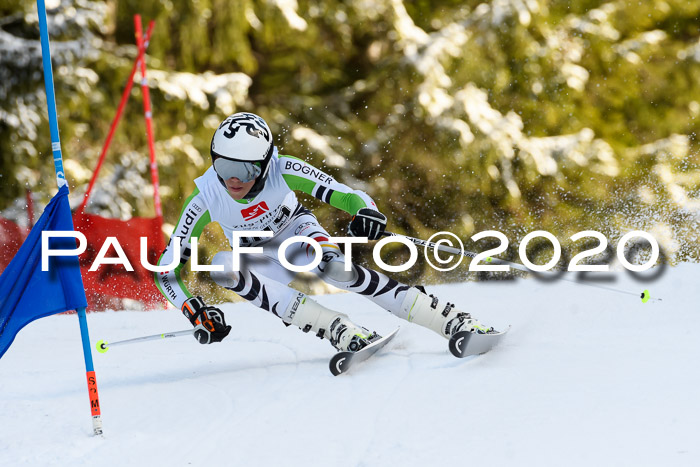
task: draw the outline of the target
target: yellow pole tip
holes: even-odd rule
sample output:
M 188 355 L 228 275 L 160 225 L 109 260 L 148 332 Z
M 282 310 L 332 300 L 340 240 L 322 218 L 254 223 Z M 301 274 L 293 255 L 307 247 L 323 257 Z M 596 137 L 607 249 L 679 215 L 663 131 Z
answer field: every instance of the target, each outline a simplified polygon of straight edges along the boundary
M 647 303 L 650 299 L 650 294 L 648 289 L 646 289 L 642 292 L 641 297 L 642 303 Z
M 109 348 L 107 344 L 104 340 L 101 340 L 96 343 L 97 352 L 98 351 L 99 353 L 103 353 L 107 352 L 108 348 Z

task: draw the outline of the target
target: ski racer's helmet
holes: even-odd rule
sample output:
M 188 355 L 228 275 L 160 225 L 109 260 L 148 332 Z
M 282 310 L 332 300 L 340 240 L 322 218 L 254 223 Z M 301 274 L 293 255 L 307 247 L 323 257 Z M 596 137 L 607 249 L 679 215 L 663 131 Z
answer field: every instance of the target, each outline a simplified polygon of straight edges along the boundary
M 256 181 L 245 198 L 252 199 L 262 191 L 268 174 L 270 160 L 272 156 L 274 147 L 272 133 L 268 125 L 260 116 L 250 113 L 241 112 L 230 115 L 219 126 L 212 138 L 210 151 L 212 159 L 212 164 L 221 184 L 225 186 L 224 180 L 235 177 L 243 182 Z

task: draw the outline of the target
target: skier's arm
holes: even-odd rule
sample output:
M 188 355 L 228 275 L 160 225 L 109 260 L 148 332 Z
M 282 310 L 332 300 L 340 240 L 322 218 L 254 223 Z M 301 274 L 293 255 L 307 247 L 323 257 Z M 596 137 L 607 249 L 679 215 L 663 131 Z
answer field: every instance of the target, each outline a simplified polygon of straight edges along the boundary
M 184 302 L 192 296 L 181 279 L 180 272 L 191 256 L 191 238 L 200 236 L 205 226 L 211 222 L 210 215 L 197 188 L 191 195 L 185 202 L 178 222 L 166 248 L 158 261 L 158 265 L 171 264 L 175 253 L 175 243 L 173 239 L 177 237 L 181 238 L 180 249 L 180 262 L 174 269 L 164 273 L 154 273 L 155 281 L 160 292 L 177 308 L 181 309 Z
M 359 190 L 354 190 L 347 186 L 336 181 L 332 177 L 302 160 L 291 156 L 280 155 L 279 160 L 283 177 L 290 189 L 304 192 L 332 206 L 354 215 L 361 209 L 366 208 L 377 210 L 375 203 L 367 194 Z

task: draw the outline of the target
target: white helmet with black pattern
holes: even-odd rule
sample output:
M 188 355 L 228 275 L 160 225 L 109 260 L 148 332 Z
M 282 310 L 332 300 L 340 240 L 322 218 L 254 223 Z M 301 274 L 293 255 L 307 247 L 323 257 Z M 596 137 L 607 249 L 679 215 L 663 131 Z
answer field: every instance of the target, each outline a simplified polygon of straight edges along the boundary
M 234 177 L 246 182 L 256 179 L 255 183 L 245 198 L 252 199 L 262 191 L 269 169 L 269 164 L 274 148 L 272 133 L 265 120 L 256 114 L 241 112 L 230 115 L 223 121 L 213 135 L 210 151 L 214 168 L 221 183 L 225 186 L 224 180 Z

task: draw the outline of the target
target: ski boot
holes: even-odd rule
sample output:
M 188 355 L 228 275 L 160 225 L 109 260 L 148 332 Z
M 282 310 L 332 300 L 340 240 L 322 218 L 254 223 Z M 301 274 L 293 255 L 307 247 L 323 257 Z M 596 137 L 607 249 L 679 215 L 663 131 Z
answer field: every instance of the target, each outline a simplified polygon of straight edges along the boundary
M 486 327 L 468 313 L 460 311 L 454 308 L 454 304 L 447 302 L 443 304 L 433 295 L 427 295 L 424 288 L 420 286 L 409 288 L 401 307 L 401 314 L 407 321 L 415 323 L 430 329 L 448 339 L 454 334 L 461 331 L 467 331 L 482 334 L 497 332 L 492 328 Z
M 366 328 L 360 327 L 351 322 L 347 315 L 328 309 L 304 294 L 300 292 L 290 305 L 286 314 L 285 323 L 294 325 L 306 332 L 312 331 L 320 338 L 326 338 L 339 351 L 347 351 L 356 352 L 380 337 L 376 332 L 370 332 Z

